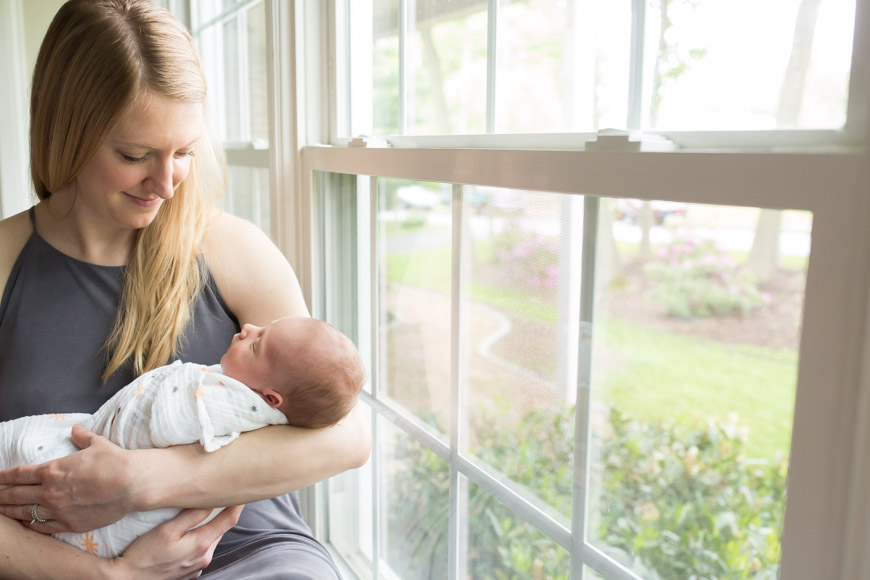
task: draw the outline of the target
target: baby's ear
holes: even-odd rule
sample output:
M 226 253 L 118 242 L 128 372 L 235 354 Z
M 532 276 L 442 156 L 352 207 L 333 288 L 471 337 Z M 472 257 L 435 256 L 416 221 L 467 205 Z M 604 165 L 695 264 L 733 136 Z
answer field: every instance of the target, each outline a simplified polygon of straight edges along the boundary
M 271 408 L 277 408 L 281 406 L 283 402 L 283 396 L 277 391 L 273 389 L 267 389 L 263 394 L 264 400 L 268 403 Z

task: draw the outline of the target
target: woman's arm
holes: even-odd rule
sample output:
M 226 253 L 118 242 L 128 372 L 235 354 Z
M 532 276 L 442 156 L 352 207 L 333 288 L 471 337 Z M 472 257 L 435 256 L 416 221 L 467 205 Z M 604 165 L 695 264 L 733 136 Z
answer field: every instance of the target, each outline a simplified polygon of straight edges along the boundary
M 241 507 L 227 509 L 209 523 L 189 532 L 187 531 L 208 516 L 210 510 L 186 510 L 137 539 L 122 556 L 113 560 L 102 559 L 53 538 L 26 529 L 16 521 L 0 516 L 0 578 L 7 580 L 103 580 L 183 580 L 197 578 L 202 570 L 210 563 L 215 547 L 224 533 L 237 523 Z
M 180 446 L 165 450 L 141 450 L 136 461 L 151 473 L 149 477 L 137 480 L 130 488 L 136 511 L 162 507 L 207 507 L 245 503 L 276 496 L 303 488 L 351 468 L 361 467 L 369 457 L 370 435 L 361 405 L 357 407 L 337 425 L 319 430 L 304 429 L 286 426 L 273 426 L 242 434 L 238 440 L 213 453 L 205 453 L 200 446 Z M 185 478 L 176 477 L 179 472 L 185 472 Z M 161 484 L 171 480 L 171 486 Z

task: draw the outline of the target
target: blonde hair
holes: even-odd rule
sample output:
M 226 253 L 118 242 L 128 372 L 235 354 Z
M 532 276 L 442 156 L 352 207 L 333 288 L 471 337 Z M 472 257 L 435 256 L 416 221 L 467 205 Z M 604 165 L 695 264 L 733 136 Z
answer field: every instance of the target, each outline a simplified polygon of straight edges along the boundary
M 75 180 L 140 95 L 150 92 L 181 103 L 202 103 L 205 109 L 206 81 L 189 32 L 167 11 L 146 0 L 69 0 L 56 14 L 42 43 L 34 70 L 31 103 L 31 174 L 40 201 Z M 136 375 L 166 363 L 175 353 L 205 279 L 201 257 L 201 243 L 216 195 L 224 190 L 226 171 L 222 152 L 209 135 L 206 115 L 204 136 L 194 145 L 190 172 L 170 200 L 165 201 L 152 224 L 136 232 L 113 329 L 104 345 L 109 356 L 103 381 L 128 362 Z

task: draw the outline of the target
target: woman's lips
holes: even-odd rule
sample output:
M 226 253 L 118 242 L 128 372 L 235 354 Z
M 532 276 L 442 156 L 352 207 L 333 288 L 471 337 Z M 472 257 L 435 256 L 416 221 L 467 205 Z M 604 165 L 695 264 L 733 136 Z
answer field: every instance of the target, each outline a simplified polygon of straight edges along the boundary
M 159 196 L 152 199 L 143 199 L 132 195 L 125 192 L 123 192 L 133 203 L 141 207 L 146 208 L 152 208 L 160 204 L 162 200 Z

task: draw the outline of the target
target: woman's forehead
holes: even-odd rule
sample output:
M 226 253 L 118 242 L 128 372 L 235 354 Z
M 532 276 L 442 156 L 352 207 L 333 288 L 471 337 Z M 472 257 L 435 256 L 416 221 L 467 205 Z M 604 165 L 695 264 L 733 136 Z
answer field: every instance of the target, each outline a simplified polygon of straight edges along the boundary
M 146 93 L 138 98 L 110 133 L 109 140 L 116 143 L 157 150 L 173 150 L 189 147 L 201 137 L 203 129 L 203 116 L 202 103 L 184 103 L 151 93 Z

